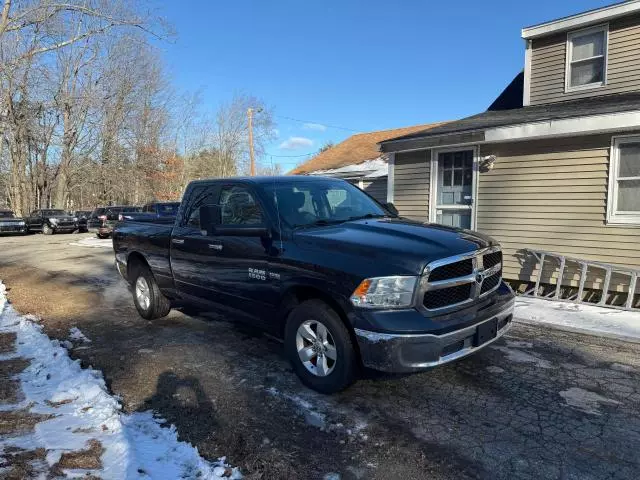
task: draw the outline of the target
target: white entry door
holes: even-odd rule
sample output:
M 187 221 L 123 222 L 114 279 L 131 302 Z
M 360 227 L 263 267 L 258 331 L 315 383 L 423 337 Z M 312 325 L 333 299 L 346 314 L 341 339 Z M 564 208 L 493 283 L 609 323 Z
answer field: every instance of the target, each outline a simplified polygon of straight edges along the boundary
M 475 186 L 476 174 L 475 158 L 476 159 L 475 149 L 458 149 L 454 150 L 435 150 L 432 157 L 432 168 L 430 221 L 444 225 L 470 229 L 475 227 L 474 211 L 476 190 Z

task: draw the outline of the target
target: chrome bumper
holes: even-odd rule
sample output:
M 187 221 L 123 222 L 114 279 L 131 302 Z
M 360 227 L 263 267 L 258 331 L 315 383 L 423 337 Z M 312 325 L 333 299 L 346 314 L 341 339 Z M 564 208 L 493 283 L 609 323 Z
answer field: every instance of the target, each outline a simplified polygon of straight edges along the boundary
M 507 305 L 476 324 L 440 335 L 432 334 L 393 334 L 372 332 L 355 328 L 355 332 L 364 365 L 374 369 L 389 372 L 410 372 L 424 370 L 448 363 L 472 354 L 494 342 L 506 333 L 510 328 L 512 323 L 514 307 L 514 301 L 510 300 Z M 480 326 L 497 319 L 497 329 L 496 336 L 481 344 L 474 345 L 474 339 Z

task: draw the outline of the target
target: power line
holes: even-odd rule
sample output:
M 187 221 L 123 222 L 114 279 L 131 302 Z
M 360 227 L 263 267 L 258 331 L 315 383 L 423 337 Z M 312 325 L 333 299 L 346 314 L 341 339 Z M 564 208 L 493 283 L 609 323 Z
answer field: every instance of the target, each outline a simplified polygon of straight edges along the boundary
M 320 122 L 316 122 L 307 120 L 303 120 L 281 115 L 272 115 L 275 117 L 297 122 L 302 123 L 314 124 L 318 125 L 322 125 L 328 128 L 330 128 L 359 133 L 362 131 L 349 128 L 333 125 L 328 124 Z

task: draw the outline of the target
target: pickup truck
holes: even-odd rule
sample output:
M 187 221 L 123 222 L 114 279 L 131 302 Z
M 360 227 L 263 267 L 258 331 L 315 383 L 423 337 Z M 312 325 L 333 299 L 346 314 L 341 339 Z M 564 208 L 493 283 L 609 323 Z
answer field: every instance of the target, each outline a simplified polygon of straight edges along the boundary
M 70 233 L 79 229 L 78 218 L 71 215 L 61 209 L 44 209 L 40 210 L 35 210 L 25 219 L 29 232 L 35 232 L 40 231 L 46 235 L 51 235 L 57 233 Z
M 515 294 L 502 280 L 502 251 L 494 239 L 475 232 L 400 218 L 392 204 L 382 205 L 352 184 L 340 179 L 303 176 L 238 178 L 194 181 L 188 185 L 173 225 L 127 222 L 115 226 L 113 242 L 119 274 L 130 283 L 135 307 L 144 319 L 164 318 L 173 306 L 192 306 L 204 311 L 227 312 L 232 319 L 249 323 L 283 339 L 285 352 L 304 385 L 323 393 L 339 392 L 356 380 L 361 366 L 388 372 L 414 372 L 441 365 L 473 353 L 502 336 L 511 325 Z
M 155 222 L 156 223 L 169 223 L 173 224 L 180 204 L 180 202 L 152 202 L 144 205 L 140 212 L 124 212 L 119 215 L 119 221 Z
M 13 211 L 12 210 L 0 210 L 0 234 L 10 233 L 27 234 L 27 227 L 25 221 L 21 218 L 16 217 Z
M 109 238 L 112 234 L 113 229 L 117 222 L 120 221 L 120 216 L 125 213 L 140 212 L 141 208 L 142 207 L 134 206 L 115 205 L 115 206 L 98 207 L 93 211 L 87 221 L 87 230 L 90 232 L 94 232 L 98 238 L 103 239 Z

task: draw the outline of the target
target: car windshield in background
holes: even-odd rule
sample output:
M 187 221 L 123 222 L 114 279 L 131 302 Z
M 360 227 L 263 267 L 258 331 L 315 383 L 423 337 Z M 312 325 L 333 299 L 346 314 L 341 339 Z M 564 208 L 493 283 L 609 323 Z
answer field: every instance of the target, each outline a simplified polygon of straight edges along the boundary
M 0 211 L 0 218 L 15 218 L 15 216 L 13 212 L 11 211 Z
M 63 210 L 53 209 L 50 209 L 46 210 L 42 210 L 43 217 L 44 216 L 64 216 L 69 215 Z
M 328 225 L 357 219 L 389 216 L 388 212 L 380 205 L 358 188 L 344 181 L 328 179 L 324 181 L 315 179 L 307 182 L 298 180 L 290 182 L 279 182 L 265 189 L 272 195 L 276 191 L 277 207 L 280 215 L 287 224 L 294 227 L 317 225 Z
M 175 216 L 177 213 L 180 204 L 178 203 L 168 203 L 164 204 L 158 204 L 157 207 L 157 211 L 159 215 L 166 216 Z

